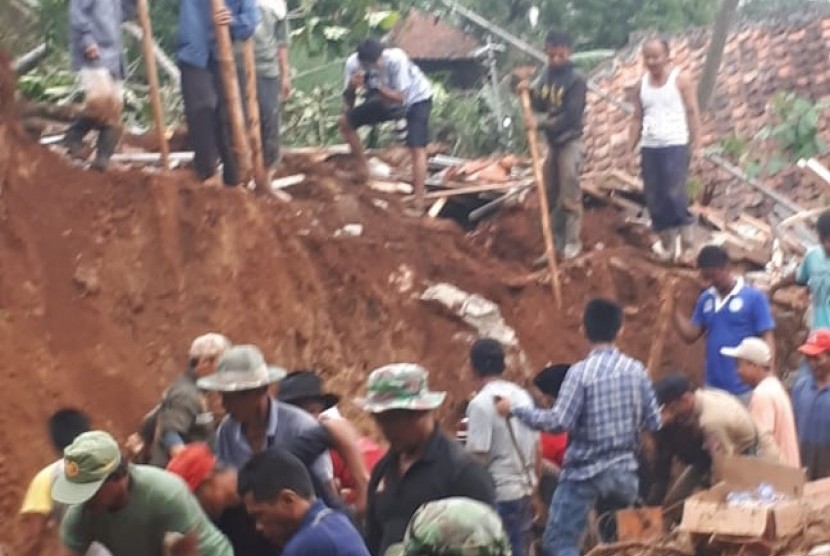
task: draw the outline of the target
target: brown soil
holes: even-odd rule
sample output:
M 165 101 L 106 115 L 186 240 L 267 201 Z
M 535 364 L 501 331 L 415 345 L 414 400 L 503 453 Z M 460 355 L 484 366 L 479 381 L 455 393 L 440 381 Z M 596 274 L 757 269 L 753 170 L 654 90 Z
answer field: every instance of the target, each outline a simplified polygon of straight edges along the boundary
M 498 303 L 535 369 L 550 361 L 571 361 L 583 355 L 587 346 L 580 333 L 581 309 L 589 296 L 604 295 L 623 302 L 628 317 L 619 345 L 644 361 L 654 339 L 660 279 L 666 270 L 643 256 L 643 250 L 626 244 L 609 209 L 591 210 L 586 216 L 586 243 L 593 252 L 562 267 L 563 307 L 557 310 L 548 285 L 530 281 L 523 287 L 514 286 L 530 274 L 528 264 L 541 250 L 537 211 L 531 206 L 506 210 L 469 236 L 452 223 L 404 217 L 399 199 L 356 186 L 341 162 L 311 165 L 299 156 L 287 160 L 287 172 L 306 171 L 311 181 L 292 189 L 293 201 L 286 203 L 237 190 L 204 188 L 182 170 L 163 176 L 130 171 L 84 172 L 25 138 L 10 115 L 13 84 L 9 75 L 0 74 L 0 362 L 0 493 L 0 543 L 10 541 L 16 511 L 28 479 L 40 467 L 54 458 L 43 430 L 47 416 L 62 405 L 84 408 L 96 424 L 124 440 L 185 363 L 185 351 L 196 334 L 222 330 L 235 342 L 259 344 L 270 361 L 291 368 L 316 368 L 345 400 L 362 391 L 366 375 L 373 367 L 393 361 L 418 361 L 431 370 L 431 387 L 451 392 L 442 417 L 448 418 L 472 389 L 465 357 L 475 332 L 449 312 L 417 299 L 428 283 L 445 281 Z M 702 365 L 701 346 L 686 347 L 670 331 L 660 371 L 677 368 L 698 375 Z M 347 223 L 363 223 L 361 237 L 333 237 Z M 368 432 L 372 425 L 346 401 L 345 410 Z M 683 302 L 690 305 L 700 286 L 685 280 Z M 411 289 L 402 288 L 396 277 L 408 271 L 413 276 Z

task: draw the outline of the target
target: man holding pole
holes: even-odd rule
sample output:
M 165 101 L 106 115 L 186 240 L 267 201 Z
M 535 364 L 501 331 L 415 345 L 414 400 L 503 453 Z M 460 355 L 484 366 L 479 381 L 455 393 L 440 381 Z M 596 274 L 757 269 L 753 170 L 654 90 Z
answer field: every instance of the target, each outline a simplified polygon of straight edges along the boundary
M 548 153 L 544 166 L 544 177 L 551 210 L 551 217 L 557 253 L 566 259 L 577 257 L 582 251 L 581 239 L 582 203 L 579 177 L 582 158 L 582 136 L 587 87 L 585 79 L 575 68 L 571 60 L 571 39 L 566 33 L 551 30 L 546 37 L 545 50 L 549 64 L 533 85 L 523 80 L 519 85 L 519 90 L 530 90 L 533 110 L 546 114 L 536 124 L 536 128 L 543 131 L 548 142 Z M 546 260 L 543 255 L 535 264 L 544 264 Z
M 212 11 L 210 2 L 202 0 L 179 0 L 178 45 L 177 56 L 181 73 L 181 86 L 190 145 L 194 151 L 194 168 L 197 176 L 201 181 L 212 182 L 217 169 L 217 159 L 221 158 L 223 165 L 223 180 L 225 185 L 234 186 L 239 183 L 238 166 L 230 143 L 228 95 L 223 86 L 219 66 L 220 57 L 226 54 L 218 52 L 213 25 L 229 26 L 231 36 L 234 41 L 246 40 L 252 36 L 259 21 L 259 10 L 255 0 L 226 0 L 224 7 Z
M 290 95 L 292 88 L 288 56 L 289 32 L 287 19 L 288 11 L 285 0 L 257 0 L 260 16 L 260 22 L 253 35 L 253 43 L 255 63 L 257 101 L 259 106 L 261 136 L 265 167 L 271 167 L 280 161 L 280 106 Z M 240 84 L 245 84 L 241 48 L 237 48 L 237 68 L 240 75 Z M 234 46 L 241 47 L 241 43 Z

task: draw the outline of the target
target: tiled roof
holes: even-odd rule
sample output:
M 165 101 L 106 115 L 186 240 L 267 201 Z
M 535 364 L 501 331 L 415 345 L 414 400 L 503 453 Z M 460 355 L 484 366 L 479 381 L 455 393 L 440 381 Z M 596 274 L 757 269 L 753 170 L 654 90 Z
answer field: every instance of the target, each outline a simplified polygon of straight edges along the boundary
M 713 146 L 732 134 L 749 139 L 767 123 L 767 105 L 776 93 L 791 91 L 815 101 L 830 95 L 830 15 L 825 9 L 823 13 L 807 12 L 779 19 L 735 25 L 728 39 L 709 112 L 703 115 L 703 146 Z M 616 168 L 639 174 L 637 156 L 627 151 L 629 116 L 598 95 L 589 93 L 586 120 L 586 172 L 601 172 Z M 613 59 L 595 71 L 591 77 L 600 89 L 619 99 L 630 99 L 644 72 L 640 53 L 643 40 L 642 35 Z M 696 83 L 704 62 L 709 35 L 709 30 L 695 30 L 669 38 L 674 64 L 692 75 Z M 735 198 L 731 193 L 751 191 L 710 163 L 704 162 L 694 175 L 704 184 L 715 184 L 718 192 L 714 204 L 724 207 L 742 203 L 742 208 L 761 207 L 759 197 L 751 195 Z M 789 169 L 763 180 L 766 185 L 775 187 L 806 207 L 817 204 L 820 189 L 809 185 L 797 170 Z M 822 122 L 824 131 L 830 129 L 825 116 Z
M 390 42 L 403 50 L 414 60 L 463 60 L 472 59 L 472 53 L 481 46 L 480 42 L 474 37 L 435 15 L 412 9 L 407 16 L 396 25 L 390 36 Z

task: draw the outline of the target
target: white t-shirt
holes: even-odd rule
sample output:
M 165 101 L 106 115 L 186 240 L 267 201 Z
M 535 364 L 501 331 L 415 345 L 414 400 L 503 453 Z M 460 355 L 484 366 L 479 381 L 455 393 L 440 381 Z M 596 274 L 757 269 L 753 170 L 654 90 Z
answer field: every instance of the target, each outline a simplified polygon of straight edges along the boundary
M 404 93 L 404 106 L 408 108 L 412 105 L 432 98 L 432 91 L 430 82 L 417 65 L 408 57 L 404 51 L 398 48 L 384 48 L 381 57 L 381 63 L 378 69 L 380 82 L 387 87 Z M 362 69 L 357 53 L 353 53 L 347 60 L 344 73 L 345 87 L 348 87 L 350 77 Z
M 512 428 L 516 442 L 515 446 L 508 430 L 508 421 L 497 414 L 494 403 L 494 396 L 499 396 L 509 399 L 513 406 L 533 406 L 533 400 L 525 390 L 510 381 L 495 380 L 486 384 L 470 403 L 466 412 L 469 420 L 466 447 L 470 453 L 484 453 L 488 454 L 487 467 L 494 481 L 496 489 L 496 501 L 501 502 L 515 500 L 532 494 L 535 478 L 535 459 L 539 440 L 538 433 L 527 427 L 515 419 L 510 419 L 509 424 Z M 523 470 L 516 446 L 522 455 L 526 468 Z

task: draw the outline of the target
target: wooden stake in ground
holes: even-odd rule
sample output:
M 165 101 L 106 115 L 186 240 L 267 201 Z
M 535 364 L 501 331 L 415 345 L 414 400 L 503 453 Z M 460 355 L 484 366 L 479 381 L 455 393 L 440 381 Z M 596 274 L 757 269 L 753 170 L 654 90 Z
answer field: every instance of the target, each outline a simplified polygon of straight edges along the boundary
M 214 22 L 214 27 L 217 50 L 217 56 L 227 105 L 228 115 L 230 122 L 234 152 L 239 173 L 238 178 L 241 183 L 247 183 L 250 176 L 250 151 L 244 128 L 244 119 L 241 101 L 236 65 L 234 59 L 230 31 L 227 25 L 219 25 Z M 214 13 L 226 7 L 223 0 L 211 0 L 212 9 Z
M 534 123 L 534 116 L 532 111 L 529 91 L 525 89 L 520 91 L 520 96 L 533 166 L 534 177 L 537 185 L 543 232 L 545 243 L 548 266 L 551 276 L 551 283 L 557 307 L 561 307 L 561 286 L 556 259 L 554 238 L 551 226 L 549 207 L 543 175 L 537 134 Z
M 165 170 L 169 169 L 169 151 L 166 134 L 156 63 L 153 47 L 153 38 L 151 21 L 149 15 L 147 0 L 137 0 L 137 13 L 142 32 L 142 47 L 147 79 L 150 91 L 150 98 L 159 145 L 161 167 Z
M 261 135 L 261 126 L 257 90 L 257 81 L 253 43 L 253 39 L 247 39 L 244 44 L 244 65 L 246 86 L 245 87 L 248 120 L 247 121 L 252 155 L 254 180 L 257 192 L 262 193 L 266 192 L 268 188 L 268 177 L 264 162 L 263 147 L 263 139 Z
M 662 360 L 667 330 L 672 317 L 672 311 L 674 307 L 674 297 L 677 286 L 677 279 L 673 277 L 667 277 L 663 284 L 660 294 L 660 307 L 655 332 L 652 336 L 653 343 L 652 343 L 647 363 L 647 371 L 652 381 L 656 378 L 655 374 Z

